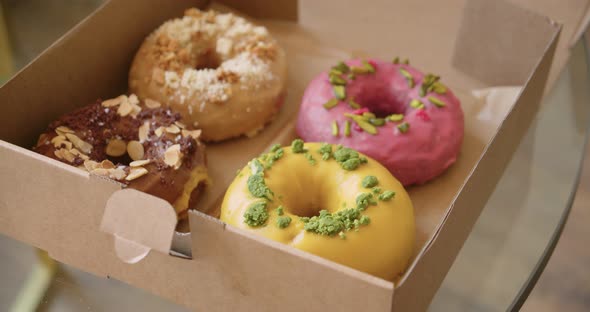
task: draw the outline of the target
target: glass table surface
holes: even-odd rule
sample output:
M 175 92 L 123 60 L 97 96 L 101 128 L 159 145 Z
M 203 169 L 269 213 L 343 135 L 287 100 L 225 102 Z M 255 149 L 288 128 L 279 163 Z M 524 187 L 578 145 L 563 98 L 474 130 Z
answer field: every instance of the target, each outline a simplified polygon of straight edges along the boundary
M 431 311 L 461 311 L 465 310 L 490 311 L 517 309 L 526 299 L 553 250 L 567 217 L 577 185 L 590 123 L 590 78 L 588 74 L 588 55 L 584 41 L 580 41 L 572 50 L 571 58 L 557 81 L 543 101 L 538 117 L 528 130 L 503 176 L 430 306 Z M 186 311 L 182 307 L 116 280 L 99 278 L 66 265 L 56 263 L 32 248 L 0 234 L 0 311 L 113 311 L 124 310 L 163 311 Z M 47 36 L 38 38 L 41 45 L 50 43 L 101 2 L 88 0 L 85 6 L 70 8 L 74 17 L 48 32 Z M 22 45 L 14 53 L 16 67 L 22 66 L 35 55 L 22 50 Z M 9 11 L 7 21 L 9 29 L 12 23 Z

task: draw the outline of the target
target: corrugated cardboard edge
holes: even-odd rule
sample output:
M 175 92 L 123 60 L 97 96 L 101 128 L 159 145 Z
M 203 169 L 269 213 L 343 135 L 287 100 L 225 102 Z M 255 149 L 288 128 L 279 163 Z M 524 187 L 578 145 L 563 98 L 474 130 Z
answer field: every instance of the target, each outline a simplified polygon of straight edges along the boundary
M 396 289 L 396 294 L 393 299 L 392 311 L 397 307 L 406 309 L 410 306 L 412 311 L 421 311 L 426 310 L 464 243 L 484 206 L 493 192 L 486 194 L 476 193 L 474 189 L 486 189 L 493 190 L 500 179 L 519 144 L 538 112 L 561 30 L 561 25 L 556 24 L 556 32 L 542 57 L 528 79 L 527 86 L 522 92 L 507 117 L 502 123 L 499 129 L 465 183 L 443 223 L 420 258 L 411 269 L 412 272 L 402 286 Z M 482 207 L 474 210 L 473 207 Z

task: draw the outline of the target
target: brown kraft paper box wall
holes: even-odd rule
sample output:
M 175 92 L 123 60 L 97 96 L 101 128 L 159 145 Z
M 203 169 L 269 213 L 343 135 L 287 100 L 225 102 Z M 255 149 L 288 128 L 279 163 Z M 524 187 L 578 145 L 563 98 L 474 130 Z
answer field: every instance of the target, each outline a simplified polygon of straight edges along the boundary
M 463 91 L 500 85 L 524 85 L 518 100 L 507 108 L 506 117 L 500 124 L 480 125 L 475 121 L 466 120 L 467 137 L 459 162 L 435 182 L 408 190 L 415 203 L 420 236 L 414 261 L 407 273 L 394 284 L 238 230 L 200 212 L 190 212 L 193 260 L 168 255 L 175 220 L 157 222 L 172 211 L 167 203 L 143 193 L 120 190 L 120 185 L 33 153 L 29 148 L 49 122 L 60 115 L 97 98 L 114 96 L 125 90 L 130 61 L 143 38 L 166 19 L 180 15 L 189 6 L 207 7 L 206 1 L 114 0 L 109 2 L 60 40 L 0 90 L 1 112 L 4 124 L 0 131 L 0 232 L 47 251 L 58 260 L 100 276 L 110 276 L 197 310 L 210 311 L 301 311 L 335 309 L 346 311 L 425 310 L 439 286 L 522 136 L 535 116 L 551 64 L 560 27 L 545 18 L 501 1 L 449 1 L 444 8 L 431 9 L 430 1 L 374 1 L 371 6 L 359 1 L 224 1 L 230 7 L 260 20 L 284 45 L 290 58 L 289 95 L 281 115 L 255 139 L 233 141 L 209 146 L 208 155 L 214 184 L 209 195 L 211 207 L 199 207 L 204 211 L 210 211 L 237 169 L 271 143 L 286 142 L 292 138 L 292 123 L 303 88 L 313 76 L 340 58 L 361 55 L 390 58 L 396 55 L 411 56 L 413 64 L 442 75 L 446 84 Z M 119 258 L 125 252 L 144 252 L 144 245 L 154 249 L 136 264 L 123 263 Z M 482 138 L 469 138 L 469 130 L 478 131 L 479 127 L 496 135 Z M 126 212 L 113 215 L 104 212 L 108 201 L 110 207 Z M 121 243 L 115 251 L 113 233 Z

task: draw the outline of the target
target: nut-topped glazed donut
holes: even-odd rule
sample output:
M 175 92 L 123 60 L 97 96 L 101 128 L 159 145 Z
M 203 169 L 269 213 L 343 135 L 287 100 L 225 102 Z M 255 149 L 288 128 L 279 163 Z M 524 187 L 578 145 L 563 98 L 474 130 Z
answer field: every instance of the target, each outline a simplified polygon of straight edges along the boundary
M 288 147 L 273 146 L 269 152 L 254 159 L 241 170 L 226 192 L 221 209 L 221 220 L 242 229 L 289 245 L 384 279 L 392 280 L 404 272 L 413 254 L 415 235 L 415 223 L 412 203 L 405 189 L 381 164 L 349 148 L 319 143 L 304 143 L 298 138 Z
M 306 141 L 324 141 L 353 148 L 375 159 L 385 166 L 403 185 L 422 184 L 438 176 L 456 161 L 461 148 L 464 132 L 464 118 L 460 103 L 451 90 L 440 82 L 440 77 L 432 74 L 425 75 L 406 62 L 400 62 L 397 58 L 392 62 L 386 62 L 374 59 L 368 60 L 351 60 L 337 64 L 328 72 L 321 73 L 309 85 L 304 94 L 297 122 L 297 134 Z
M 264 27 L 254 25 L 242 18 L 229 13 L 223 14 L 213 11 L 202 12 L 197 9 L 188 9 L 184 17 L 168 21 L 148 36 L 136 54 L 129 75 L 129 89 L 141 98 L 150 98 L 155 99 L 181 113 L 183 123 L 196 125 L 203 130 L 202 139 L 206 141 L 218 141 L 242 135 L 254 136 L 277 113 L 284 98 L 286 74 L 285 53 Z
M 98 101 L 63 116 L 50 124 L 46 132 L 40 135 L 34 150 L 39 153 L 85 170 L 93 174 L 109 177 L 133 188 L 167 200 L 175 209 L 180 218 L 184 218 L 186 213 L 207 183 L 207 173 L 204 146 L 199 140 L 201 131 L 181 123 L 179 114 L 161 106 L 159 102 L 147 99 L 141 104 L 136 95 L 122 96 L 104 101 Z

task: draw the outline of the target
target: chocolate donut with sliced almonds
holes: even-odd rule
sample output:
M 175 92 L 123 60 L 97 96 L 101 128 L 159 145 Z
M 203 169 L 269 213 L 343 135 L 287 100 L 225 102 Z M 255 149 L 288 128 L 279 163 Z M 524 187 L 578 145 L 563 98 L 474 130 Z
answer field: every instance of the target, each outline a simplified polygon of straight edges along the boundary
M 142 102 L 133 94 L 129 96 L 124 95 L 104 101 L 98 101 L 63 116 L 50 124 L 46 132 L 40 135 L 37 145 L 33 149 L 39 153 L 95 174 L 116 180 L 130 187 L 164 199 L 173 205 L 180 219 L 184 218 L 189 207 L 194 206 L 196 200 L 208 181 L 204 145 L 198 140 L 202 131 L 182 124 L 180 114 L 161 106 L 159 102 L 148 99 Z

